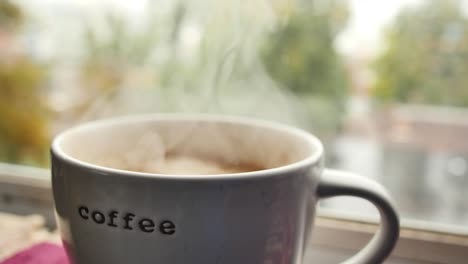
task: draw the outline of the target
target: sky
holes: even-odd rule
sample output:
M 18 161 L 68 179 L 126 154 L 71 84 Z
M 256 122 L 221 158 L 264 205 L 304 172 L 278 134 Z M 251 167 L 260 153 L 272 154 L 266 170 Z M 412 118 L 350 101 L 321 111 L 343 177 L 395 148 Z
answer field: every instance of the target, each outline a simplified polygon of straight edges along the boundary
M 381 46 L 381 35 L 382 31 L 392 20 L 401 8 L 410 5 L 420 4 L 421 0 L 391 0 L 387 1 L 365 0 L 350 0 L 351 19 L 346 29 L 339 37 L 337 43 L 337 47 L 340 52 L 347 54 L 358 51 L 363 52 L 363 49 L 372 54 L 378 51 Z

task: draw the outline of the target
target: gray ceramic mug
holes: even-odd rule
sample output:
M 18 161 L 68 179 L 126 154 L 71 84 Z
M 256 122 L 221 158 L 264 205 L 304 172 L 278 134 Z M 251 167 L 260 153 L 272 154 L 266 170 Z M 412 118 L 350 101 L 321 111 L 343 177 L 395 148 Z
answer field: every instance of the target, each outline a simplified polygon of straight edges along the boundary
M 383 187 L 371 180 L 348 172 L 323 169 L 323 146 L 316 137 L 304 131 L 284 125 L 264 121 L 235 117 L 200 115 L 152 115 L 100 121 L 79 126 L 60 134 L 52 144 L 52 166 L 53 190 L 57 218 L 63 242 L 72 263 L 99 264 L 159 263 L 164 264 L 297 264 L 301 264 L 315 214 L 318 199 L 344 195 L 360 197 L 372 202 L 379 210 L 381 217 L 380 229 L 368 245 L 346 263 L 381 263 L 391 252 L 399 236 L 399 221 L 391 199 Z M 238 162 L 253 162 L 268 168 L 264 170 L 233 174 L 203 175 L 165 175 L 129 171 L 100 165 L 103 160 L 111 159 L 117 165 L 148 131 L 155 132 L 174 153 L 181 149 L 186 153 L 222 158 L 226 156 Z

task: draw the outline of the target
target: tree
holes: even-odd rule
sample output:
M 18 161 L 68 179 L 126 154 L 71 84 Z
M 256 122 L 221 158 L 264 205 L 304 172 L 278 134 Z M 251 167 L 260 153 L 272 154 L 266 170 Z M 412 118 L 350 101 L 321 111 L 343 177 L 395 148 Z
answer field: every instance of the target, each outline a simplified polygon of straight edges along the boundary
M 296 8 L 284 24 L 280 25 L 270 34 L 263 51 L 264 62 L 272 77 L 293 91 L 300 94 L 314 94 L 338 98 L 346 94 L 342 64 L 334 49 L 334 41 L 337 34 L 342 28 L 347 17 L 346 7 L 339 1 L 309 1 L 312 3 L 299 3 Z
M 76 97 L 72 107 L 65 112 L 60 113 L 67 122 L 82 121 L 115 114 L 127 113 L 133 106 L 125 96 L 129 92 L 134 95 L 141 94 L 140 99 L 144 102 L 139 102 L 139 106 L 146 105 L 148 100 L 148 94 L 146 90 L 167 86 L 170 78 L 177 74 L 178 65 L 175 58 L 180 27 L 185 14 L 185 8 L 182 2 L 177 2 L 174 7 L 166 12 L 159 13 L 158 2 L 149 2 L 144 15 L 139 20 L 140 26 L 134 27 L 125 12 L 114 10 L 107 11 L 96 19 L 89 19 L 84 26 L 82 41 L 84 55 L 81 59 L 78 71 L 80 78 L 79 92 L 80 96 Z M 163 50 L 165 56 L 161 56 Z
M 0 27 L 3 29 L 12 29 L 16 28 L 22 24 L 23 20 L 23 14 L 19 8 L 8 0 L 0 0 Z
M 348 94 L 343 64 L 340 57 L 334 49 L 334 42 L 337 35 L 347 23 L 348 13 L 347 5 L 341 1 L 317 0 L 315 1 L 300 1 L 284 20 L 280 20 L 280 24 L 270 33 L 262 50 L 263 61 L 271 77 L 286 88 L 303 98 L 319 125 L 326 130 L 339 126 L 341 113 L 344 107 L 345 100 Z
M 433 0 L 427 0 L 419 5 L 403 9 L 389 28 L 386 34 L 387 47 L 376 61 L 375 66 L 377 80 L 372 92 L 375 97 L 383 102 L 417 103 L 459 106 L 468 106 L 468 90 L 465 86 L 468 82 L 468 20 L 463 13 L 460 0 L 449 0 L 445 1 Z
M 44 100 L 42 86 L 45 76 L 45 72 L 43 68 L 24 56 L 16 54 L 9 54 L 7 50 L 1 50 L 0 65 L 0 160 L 3 161 L 17 163 L 25 163 L 37 165 L 44 165 L 48 159 L 48 151 L 49 140 L 47 111 Z M 15 33 L 20 27 L 23 21 L 23 15 L 20 9 L 8 1 L 0 1 L 0 30 L 2 46 L 7 49 L 17 44 L 14 41 L 15 37 Z

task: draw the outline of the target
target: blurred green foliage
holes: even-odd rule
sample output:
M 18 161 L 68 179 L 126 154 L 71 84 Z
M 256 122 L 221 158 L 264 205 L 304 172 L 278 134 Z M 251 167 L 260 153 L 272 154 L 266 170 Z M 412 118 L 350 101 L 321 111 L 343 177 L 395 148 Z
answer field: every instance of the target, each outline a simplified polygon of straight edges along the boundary
M 320 0 L 303 3 L 299 3 L 295 10 L 290 14 L 285 23 L 278 25 L 269 36 L 263 51 L 264 62 L 270 74 L 278 81 L 296 93 L 301 94 L 315 94 L 342 99 L 347 94 L 341 59 L 334 49 L 334 41 L 336 36 L 343 28 L 347 20 L 347 6 L 341 1 Z
M 7 0 L 0 0 L 0 26 L 3 30 L 8 29 L 14 29 L 18 27 L 22 24 L 24 16 L 19 7 Z
M 319 0 L 315 1 L 299 1 L 287 18 L 270 33 L 262 50 L 262 55 L 265 66 L 274 80 L 301 97 L 309 109 L 314 127 L 322 130 L 326 133 L 331 132 L 340 126 L 345 102 L 348 95 L 347 79 L 342 58 L 335 52 L 334 42 L 337 35 L 346 25 L 348 18 L 348 5 L 343 1 Z
M 43 102 L 44 96 L 40 87 L 44 77 L 44 71 L 36 65 L 26 59 L 22 58 L 8 64 L 0 63 L 0 156 L 0 160 L 15 163 L 22 163 L 36 165 L 44 165 L 48 159 L 48 151 L 49 135 L 46 108 Z
M 46 76 L 45 68 L 35 63 L 30 59 L 20 54 L 10 53 L 10 50 L 1 50 L 0 66 L 0 161 L 42 166 L 47 164 L 48 158 L 49 130 L 49 123 L 43 87 Z M 1 0 L 0 5 L 0 30 L 2 46 L 8 49 L 15 47 L 15 30 L 19 29 L 24 20 L 24 16 L 20 9 L 9 1 Z
M 419 5 L 403 9 L 389 28 L 386 34 L 387 47 L 375 63 L 377 81 L 372 92 L 374 96 L 383 102 L 417 103 L 458 106 L 468 106 L 468 90 L 466 86 L 468 82 L 468 21 L 462 7 L 462 1 L 458 0 L 441 1 L 437 0 L 426 0 Z
M 96 103 L 109 105 L 115 100 L 121 88 L 125 88 L 125 82 L 131 80 L 131 89 L 137 89 L 141 90 L 142 86 L 159 87 L 167 87 L 169 81 L 174 75 L 181 74 L 176 58 L 175 50 L 177 46 L 180 25 L 185 13 L 184 5 L 179 3 L 166 15 L 157 14 L 158 7 L 156 2 L 150 2 L 145 12 L 145 16 L 140 19 L 138 28 L 133 27 L 124 13 L 109 11 L 100 19 L 101 27 L 91 23 L 86 25 L 83 37 L 83 43 L 84 57 L 79 69 L 82 89 L 86 91 L 87 97 L 74 107 L 75 116 L 79 118 L 85 112 L 92 110 L 98 98 L 102 100 Z M 155 63 L 155 53 L 162 46 L 167 48 L 164 60 Z M 150 82 L 145 84 L 134 79 L 132 74 L 143 75 L 143 79 Z

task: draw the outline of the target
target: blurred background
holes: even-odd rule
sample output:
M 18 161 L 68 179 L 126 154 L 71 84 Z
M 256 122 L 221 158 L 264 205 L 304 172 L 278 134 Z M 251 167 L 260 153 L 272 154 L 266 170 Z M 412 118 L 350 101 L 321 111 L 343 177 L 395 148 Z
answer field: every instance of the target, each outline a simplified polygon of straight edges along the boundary
M 71 126 L 91 120 L 120 115 L 163 112 L 198 112 L 242 115 L 274 120 L 304 128 L 319 136 L 327 147 L 327 167 L 347 169 L 375 179 L 383 184 L 392 194 L 404 219 L 465 228 L 468 221 L 468 131 L 468 0 L 413 0 L 383 1 L 361 0 L 253 0 L 246 2 L 231 0 L 220 1 L 158 0 L 109 0 L 103 1 L 81 0 L 0 0 L 0 163 L 0 171 L 10 164 L 49 168 L 48 147 L 55 134 Z M 376 214 L 372 207 L 360 201 L 347 198 L 329 200 L 322 203 L 322 208 L 364 217 Z

